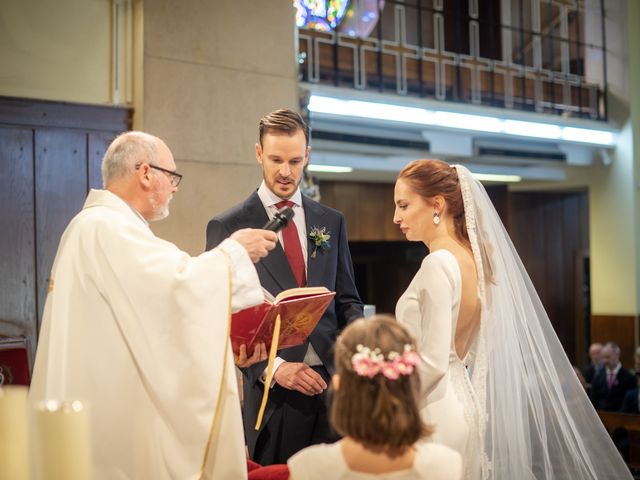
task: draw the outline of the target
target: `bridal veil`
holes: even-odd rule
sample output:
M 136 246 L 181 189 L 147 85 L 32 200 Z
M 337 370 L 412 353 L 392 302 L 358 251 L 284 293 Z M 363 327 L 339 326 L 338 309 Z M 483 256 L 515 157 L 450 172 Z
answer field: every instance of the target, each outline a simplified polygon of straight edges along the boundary
M 475 347 L 468 361 L 479 410 L 485 414 L 479 421 L 480 429 L 479 440 L 483 446 L 482 477 L 497 480 L 550 480 L 569 479 L 610 480 L 631 479 L 631 475 L 592 406 L 569 361 L 524 267 L 500 219 L 483 187 L 464 166 L 456 166 L 464 203 L 467 226 L 479 279 L 479 295 L 482 305 L 482 320 Z

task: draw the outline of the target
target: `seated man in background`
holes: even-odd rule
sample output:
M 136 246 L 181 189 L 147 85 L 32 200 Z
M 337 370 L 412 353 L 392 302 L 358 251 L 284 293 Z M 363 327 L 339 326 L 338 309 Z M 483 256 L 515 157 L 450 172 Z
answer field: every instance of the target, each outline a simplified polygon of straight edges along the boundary
M 591 383 L 591 400 L 596 410 L 615 411 L 620 410 L 625 394 L 630 390 L 636 388 L 636 380 L 634 375 L 621 365 L 620 358 L 620 347 L 613 342 L 609 342 L 603 347 L 601 356 L 603 367 L 594 376 Z
M 621 413 L 625 413 L 636 414 L 640 413 L 639 402 L 640 389 L 637 387 L 633 389 L 626 392 L 620 411 Z
M 618 427 L 612 433 L 612 439 L 621 453 L 624 459 L 628 462 L 630 458 L 630 439 L 628 430 L 624 427 Z M 640 389 L 637 387 L 630 390 L 625 394 L 620 411 L 621 413 L 634 414 L 640 414 L 639 401 Z
M 602 347 L 603 347 L 601 343 L 596 342 L 591 344 L 588 351 L 590 360 L 590 364 L 586 367 L 583 373 L 583 377 L 587 384 L 591 384 L 592 380 L 596 373 L 602 369 L 601 357 Z

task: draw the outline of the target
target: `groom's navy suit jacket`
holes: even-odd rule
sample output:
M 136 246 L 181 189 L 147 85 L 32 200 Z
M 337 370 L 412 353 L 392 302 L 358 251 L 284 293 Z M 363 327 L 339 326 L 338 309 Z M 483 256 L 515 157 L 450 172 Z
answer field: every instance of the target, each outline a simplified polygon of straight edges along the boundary
M 339 212 L 314 201 L 303 195 L 302 204 L 305 214 L 308 259 L 307 264 L 307 286 L 323 286 L 336 293 L 335 297 L 311 334 L 309 340 L 330 375 L 334 374 L 333 347 L 337 336 L 347 324 L 363 315 L 363 306 L 355 286 L 352 261 L 348 246 L 346 226 L 343 215 Z M 212 219 L 208 224 L 206 246 L 207 250 L 214 248 L 232 233 L 243 228 L 261 228 L 268 222 L 268 215 L 258 195 L 256 191 L 244 201 Z M 244 419 L 245 431 L 250 457 L 254 458 L 257 439 L 272 415 L 275 407 L 272 401 L 268 402 L 261 430 L 256 432 L 254 428 L 262 396 L 263 384 L 259 379 L 266 366 L 266 362 L 261 362 L 243 370 L 244 378 Z M 255 265 L 262 286 L 275 296 L 281 291 L 298 286 L 279 241 L 274 250 Z M 326 229 L 331 236 L 329 248 L 317 249 L 316 256 L 312 258 L 315 245 L 308 235 L 314 226 Z M 302 362 L 308 347 L 308 341 L 299 346 L 280 350 L 278 356 L 289 362 Z M 287 442 L 287 432 L 283 432 L 282 441 Z

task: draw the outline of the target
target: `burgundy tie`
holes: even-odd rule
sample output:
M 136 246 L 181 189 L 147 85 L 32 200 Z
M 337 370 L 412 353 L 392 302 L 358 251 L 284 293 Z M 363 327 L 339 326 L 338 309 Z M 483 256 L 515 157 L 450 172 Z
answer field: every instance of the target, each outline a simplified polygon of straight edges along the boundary
M 293 220 L 291 220 L 286 227 L 282 229 L 282 234 L 285 253 L 295 278 L 299 286 L 302 287 L 306 286 L 305 264 L 297 229 Z M 283 208 L 284 206 L 293 207 L 294 203 L 288 200 L 284 200 L 274 205 L 279 209 Z
M 607 383 L 608 385 L 608 389 L 611 389 L 615 380 L 615 375 L 616 377 L 615 371 L 611 371 L 610 373 L 609 371 Z

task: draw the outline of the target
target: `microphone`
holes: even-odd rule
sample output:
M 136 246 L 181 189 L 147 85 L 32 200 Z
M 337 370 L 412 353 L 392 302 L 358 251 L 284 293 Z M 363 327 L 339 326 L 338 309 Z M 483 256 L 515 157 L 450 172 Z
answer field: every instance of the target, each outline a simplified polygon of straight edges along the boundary
M 277 233 L 278 231 L 287 226 L 289 222 L 294 215 L 294 210 L 290 207 L 284 207 L 277 212 L 276 212 L 273 218 L 264 225 L 263 229 L 272 231 Z

